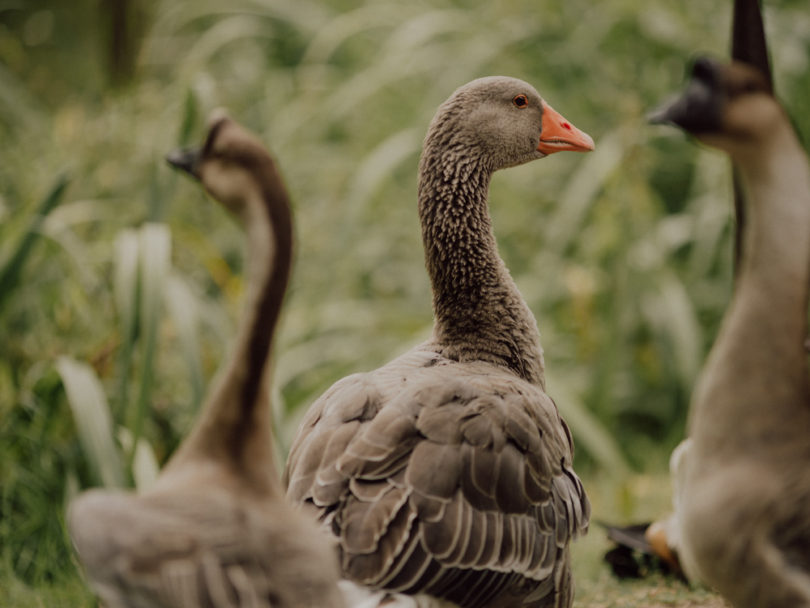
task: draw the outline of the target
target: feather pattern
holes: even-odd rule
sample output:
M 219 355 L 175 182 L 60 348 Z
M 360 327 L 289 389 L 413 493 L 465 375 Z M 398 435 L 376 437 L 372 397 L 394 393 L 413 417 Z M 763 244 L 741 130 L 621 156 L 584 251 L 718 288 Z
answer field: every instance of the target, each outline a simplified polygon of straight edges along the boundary
M 436 352 L 422 346 L 370 374 L 352 377 L 386 405 L 375 418 L 361 422 L 355 418 L 357 391 L 329 391 L 311 407 L 310 423 L 302 425 L 295 446 L 309 445 L 325 432 L 318 426 L 324 421 L 346 421 L 335 433 L 344 447 L 338 459 L 322 457 L 312 472 L 311 458 L 296 458 L 306 452 L 299 447 L 288 463 L 288 495 L 296 502 L 311 501 L 323 508 L 322 514 L 335 514 L 330 525 L 337 536 L 344 575 L 366 585 L 407 593 L 422 592 L 451 600 L 465 606 L 485 606 L 489 598 L 518 583 L 527 587 L 540 585 L 554 572 L 570 541 L 586 530 L 590 510 L 584 491 L 572 468 L 570 436 L 554 405 L 544 392 L 508 371 L 480 363 L 461 363 L 439 357 L 438 365 Z M 323 484 L 326 477 L 343 491 L 323 503 Z

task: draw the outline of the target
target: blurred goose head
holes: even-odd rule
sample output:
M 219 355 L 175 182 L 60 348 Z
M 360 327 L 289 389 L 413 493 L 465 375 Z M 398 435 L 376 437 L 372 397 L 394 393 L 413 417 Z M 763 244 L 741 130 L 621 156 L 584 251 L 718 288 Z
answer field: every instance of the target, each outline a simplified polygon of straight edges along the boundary
M 227 208 L 238 215 L 242 213 L 249 199 L 264 196 L 263 190 L 275 182 L 276 169 L 260 140 L 229 117 L 224 110 L 214 110 L 208 120 L 208 134 L 203 145 L 175 150 L 165 157 L 172 166 L 185 172 L 200 182 L 211 195 Z
M 759 146 L 771 139 L 769 135 L 786 123 L 784 110 L 771 93 L 771 87 L 766 76 L 754 67 L 741 62 L 724 63 L 705 57 L 696 59 L 691 69 L 690 79 L 685 91 L 652 114 L 650 120 L 657 123 L 670 123 L 683 129 L 704 143 L 722 149 L 733 156 L 742 152 L 745 147 Z

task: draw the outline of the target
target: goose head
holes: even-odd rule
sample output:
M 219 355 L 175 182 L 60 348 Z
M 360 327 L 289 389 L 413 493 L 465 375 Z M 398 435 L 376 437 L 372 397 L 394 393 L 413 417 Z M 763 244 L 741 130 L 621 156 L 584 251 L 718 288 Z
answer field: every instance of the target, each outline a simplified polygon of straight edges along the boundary
M 238 215 L 243 213 L 248 200 L 253 196 L 259 195 L 260 184 L 256 181 L 256 176 L 274 171 L 272 162 L 262 143 L 253 135 L 233 120 L 222 110 L 216 110 L 209 116 L 207 138 L 202 146 L 179 149 L 168 154 L 166 160 L 172 166 L 185 172 L 200 182 L 209 193 L 231 211 Z
M 499 76 L 476 79 L 459 88 L 440 106 L 430 126 L 425 142 L 425 152 L 436 146 L 446 153 L 477 161 L 493 170 L 519 165 L 563 150 L 586 151 L 595 149 L 592 138 L 574 126 L 546 103 L 534 88 L 523 80 Z
M 751 146 L 758 147 L 767 142 L 778 127 L 785 123 L 784 111 L 773 96 L 767 77 L 754 67 L 741 62 L 724 63 L 705 57 L 696 60 L 692 66 L 690 80 L 684 92 L 654 112 L 650 117 L 651 122 L 672 124 L 695 136 L 698 140 L 734 155 Z

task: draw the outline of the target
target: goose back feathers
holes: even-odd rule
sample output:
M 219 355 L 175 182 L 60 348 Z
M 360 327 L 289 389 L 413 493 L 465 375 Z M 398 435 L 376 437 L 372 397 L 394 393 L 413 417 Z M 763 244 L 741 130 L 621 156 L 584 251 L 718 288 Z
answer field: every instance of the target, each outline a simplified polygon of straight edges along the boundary
M 191 433 L 162 472 L 155 486 L 141 495 L 94 490 L 84 494 L 71 504 L 67 518 L 71 536 L 92 584 L 108 608 L 224 608 L 252 606 L 258 608 L 342 606 L 333 554 L 315 524 L 284 501 L 273 456 L 268 397 L 268 354 L 289 274 L 292 242 L 290 211 L 286 191 L 270 156 L 258 140 L 224 115 L 215 114 L 203 149 L 179 151 L 169 156 L 169 162 L 200 180 L 207 190 L 247 226 L 249 273 L 246 306 L 240 322 L 236 346 L 207 399 L 203 413 Z
M 767 77 L 745 64 L 697 60 L 689 87 L 680 99 L 663 110 L 658 118 L 675 123 L 705 142 L 728 153 L 738 169 L 749 209 L 737 285 L 721 328 L 694 393 L 690 415 L 691 445 L 687 465 L 682 515 L 684 548 L 695 559 L 702 578 L 723 593 L 736 608 L 781 608 L 810 605 L 810 434 L 810 388 L 804 343 L 807 332 L 808 291 L 810 283 L 810 166 L 786 113 L 772 95 Z
M 439 108 L 426 137 L 420 165 L 419 206 L 427 268 L 433 286 L 435 323 L 431 339 L 376 371 L 350 376 L 336 383 L 311 406 L 293 442 L 285 474 L 288 495 L 293 501 L 313 505 L 337 538 L 343 575 L 366 586 L 443 598 L 465 607 L 570 606 L 572 594 L 568 544 L 588 528 L 589 504 L 572 466 L 573 447 L 570 432 L 544 388 L 543 361 L 536 323 L 499 256 L 487 207 L 487 192 L 492 172 L 566 149 L 592 150 L 593 141 L 551 109 L 530 85 L 515 79 L 499 77 L 477 80 L 459 89 Z

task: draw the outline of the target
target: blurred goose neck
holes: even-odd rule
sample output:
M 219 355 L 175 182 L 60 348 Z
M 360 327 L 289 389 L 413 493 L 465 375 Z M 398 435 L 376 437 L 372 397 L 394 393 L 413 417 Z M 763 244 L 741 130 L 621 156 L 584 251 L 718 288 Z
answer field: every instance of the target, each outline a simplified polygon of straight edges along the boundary
M 256 490 L 279 492 L 272 444 L 269 393 L 270 381 L 270 348 L 289 277 L 292 252 L 292 225 L 288 196 L 270 158 L 260 159 L 250 168 L 251 182 L 245 186 L 243 211 L 240 218 L 247 233 L 247 292 L 234 348 L 218 378 L 205 405 L 201 419 L 176 458 L 181 463 L 187 454 L 227 463 Z
M 736 441 L 742 445 L 761 436 L 769 428 L 783 436 L 785 429 L 784 420 L 794 415 L 797 405 L 810 401 L 810 393 L 804 344 L 807 334 L 808 283 L 810 279 L 810 171 L 805 154 L 786 119 L 782 128 L 771 133 L 768 140 L 730 152 L 739 169 L 751 220 L 746 226 L 742 263 L 734 296 L 696 391 L 694 414 L 702 423 L 691 422 L 695 434 L 719 433 L 724 427 L 723 419 L 739 420 Z
M 763 328 L 774 342 L 796 357 L 802 366 L 805 356 L 803 345 L 807 330 L 808 281 L 810 277 L 810 171 L 805 153 L 786 120 L 780 131 L 760 145 L 760 152 L 756 157 L 738 153 L 734 159 L 740 167 L 743 185 L 749 201 L 750 224 L 745 235 L 744 255 L 738 292 L 734 300 L 734 311 Z M 783 364 L 773 360 L 776 365 Z

